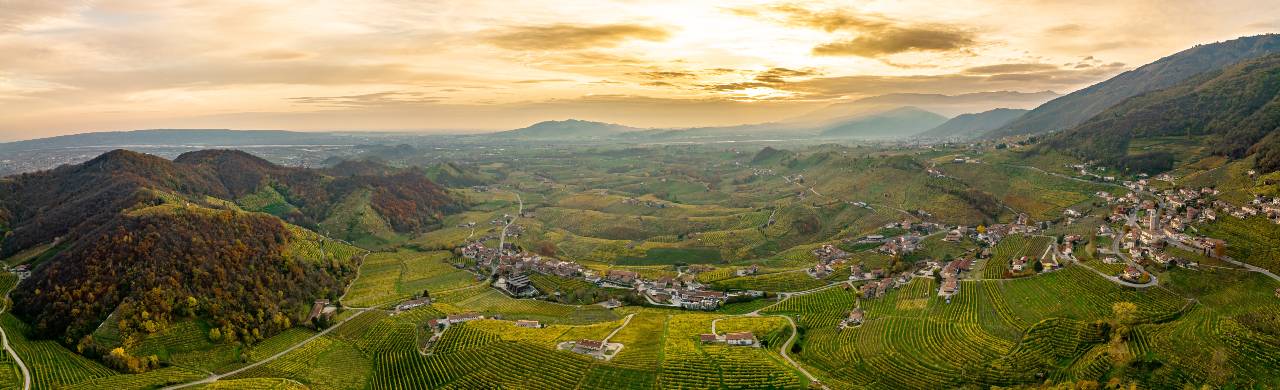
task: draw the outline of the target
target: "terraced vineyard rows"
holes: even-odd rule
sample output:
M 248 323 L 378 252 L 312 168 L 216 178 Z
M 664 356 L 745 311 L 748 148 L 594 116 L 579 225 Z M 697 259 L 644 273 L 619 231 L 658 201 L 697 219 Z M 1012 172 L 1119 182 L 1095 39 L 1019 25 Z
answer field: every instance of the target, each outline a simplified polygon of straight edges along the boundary
M 397 252 L 375 252 L 366 257 L 359 276 L 348 291 L 345 303 L 355 307 L 367 307 L 387 305 L 418 294 L 425 290 L 446 290 L 460 288 L 474 283 L 473 274 L 453 268 L 446 260 L 453 255 L 447 252 L 421 252 L 404 250 Z
M 986 261 L 982 275 L 983 279 L 997 279 L 1011 277 L 1014 273 L 1011 269 L 1011 262 L 1023 256 L 1029 257 L 1023 272 L 1015 273 L 1021 275 L 1034 272 L 1033 262 L 1038 261 L 1052 240 L 1047 237 L 1031 237 L 1019 235 L 1012 235 L 1001 240 L 993 249 L 992 257 Z
M 1203 233 L 1209 236 L 1227 240 L 1226 254 L 1236 260 L 1267 269 L 1275 273 L 1280 273 L 1280 245 L 1273 244 L 1280 241 L 1280 225 L 1273 224 L 1264 218 L 1256 217 L 1243 220 L 1229 216 L 1224 216 L 1216 222 L 1201 227 Z
M 1113 303 L 1127 301 L 1136 304 L 1138 308 L 1138 317 L 1143 320 L 1156 320 L 1173 316 L 1188 305 L 1186 300 L 1165 289 L 1152 289 L 1145 291 L 1123 288 L 1075 265 L 1071 265 L 1059 270 L 1031 278 L 1007 281 L 999 283 L 1000 291 L 1016 320 L 1010 321 L 1016 323 L 1034 323 L 1043 318 L 1058 317 L 1087 321 L 1092 321 L 1110 317 Z
M 75 354 L 53 341 L 43 340 L 28 340 L 24 335 L 28 327 L 8 312 L 0 316 L 0 326 L 4 327 L 11 346 L 22 358 L 32 374 L 32 388 L 46 389 L 79 383 L 88 380 L 115 375 L 115 371 L 79 355 Z
M 80 382 L 63 388 L 70 390 L 115 389 L 144 389 L 158 386 L 182 383 L 202 379 L 207 375 L 203 372 L 181 367 L 167 367 L 140 374 L 133 374 L 117 375 L 92 379 Z M 19 378 L 18 384 L 20 388 L 21 383 Z

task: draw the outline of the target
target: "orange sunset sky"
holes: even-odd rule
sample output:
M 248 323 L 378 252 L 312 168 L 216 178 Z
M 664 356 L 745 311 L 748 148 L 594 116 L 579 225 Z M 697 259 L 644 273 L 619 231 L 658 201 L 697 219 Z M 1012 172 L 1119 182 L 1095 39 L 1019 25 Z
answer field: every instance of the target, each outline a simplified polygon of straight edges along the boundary
M 772 1 L 456 1 L 366 0 L 356 1 L 0 0 L 0 137 L 3 141 L 91 131 L 154 128 L 477 131 L 516 128 L 541 120 L 576 118 L 645 127 L 687 127 L 763 122 L 796 116 L 832 103 L 888 93 L 958 94 L 993 91 L 1066 93 L 1194 45 L 1280 30 L 1274 0 L 1210 1 L 1051 1 L 1017 0 L 784 2 Z

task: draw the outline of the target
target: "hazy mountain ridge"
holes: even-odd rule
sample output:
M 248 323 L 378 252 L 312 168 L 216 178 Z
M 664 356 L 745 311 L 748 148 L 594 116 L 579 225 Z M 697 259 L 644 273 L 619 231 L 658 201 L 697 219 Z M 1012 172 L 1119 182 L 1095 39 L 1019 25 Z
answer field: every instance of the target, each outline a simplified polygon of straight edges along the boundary
M 820 135 L 824 137 L 843 138 L 906 138 L 927 131 L 947 121 L 946 117 L 914 107 L 903 107 L 887 111 L 874 113 L 859 117 L 838 122 L 823 130 Z
M 359 142 L 360 138 L 352 135 L 327 132 L 306 132 L 275 130 L 182 129 L 151 129 L 125 131 L 97 132 L 66 135 L 4 143 L 0 143 L 0 150 L 28 150 L 103 146 L 176 145 L 232 146 L 269 145 L 355 144 Z
M 644 129 L 609 123 L 572 119 L 539 122 L 524 128 L 495 133 L 491 135 L 500 137 L 534 139 L 550 139 L 584 137 L 602 137 L 643 130 Z
M 976 137 L 1005 125 L 1028 112 L 1030 110 L 999 108 L 984 112 L 964 114 L 957 116 L 938 126 L 915 136 L 919 138 L 944 139 L 952 138 L 967 139 Z

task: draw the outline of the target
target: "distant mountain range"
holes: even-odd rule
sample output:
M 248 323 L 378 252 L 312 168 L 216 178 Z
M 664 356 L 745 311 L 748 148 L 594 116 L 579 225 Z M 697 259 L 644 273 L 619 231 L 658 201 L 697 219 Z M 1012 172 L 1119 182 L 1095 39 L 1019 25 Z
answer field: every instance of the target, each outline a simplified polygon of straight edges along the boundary
M 1280 34 L 1266 34 L 1193 47 L 1124 73 L 1102 82 L 1047 102 L 1006 125 L 985 135 L 988 139 L 1014 135 L 1039 134 L 1070 128 L 1081 123 L 1126 99 L 1144 93 L 1171 87 L 1193 76 L 1208 71 L 1221 69 L 1242 61 L 1274 53 L 1280 52 Z
M 642 129 L 615 124 L 572 119 L 565 120 L 540 122 L 524 128 L 500 132 L 492 135 L 500 137 L 530 139 L 592 138 L 615 136 L 624 133 L 641 131 Z
M 831 125 L 820 133 L 821 137 L 838 138 L 883 139 L 910 137 L 929 130 L 947 121 L 946 117 L 914 107 L 903 107 L 886 111 L 873 113 L 840 121 Z
M 1140 171 L 1155 172 L 1170 169 L 1176 157 L 1171 151 L 1132 151 L 1130 145 L 1132 140 L 1159 137 L 1204 137 L 1202 143 L 1211 153 L 1236 158 L 1255 155 L 1257 167 L 1265 172 L 1280 169 L 1280 54 L 1272 54 L 1192 77 L 1169 88 L 1133 97 L 1102 112 L 1075 128 L 1053 135 L 1044 146 L 1058 150 L 1066 150 L 1083 158 Z
M 0 143 L 0 151 L 11 150 L 33 150 L 63 148 L 113 146 L 117 147 L 130 146 L 154 146 L 177 145 L 230 147 L 256 145 L 335 145 L 360 143 L 364 137 L 349 134 L 268 130 L 256 130 L 252 131 L 217 129 L 153 129 L 146 130 L 99 132 L 67 135 L 5 143 Z
M 812 126 L 821 126 L 852 117 L 903 107 L 914 107 L 945 116 L 954 116 L 962 114 L 980 112 L 998 108 L 1031 109 L 1062 95 L 1049 91 L 1027 93 L 1008 91 L 994 91 L 953 95 L 900 93 L 875 96 L 845 102 L 835 103 L 803 115 L 781 121 L 782 123 L 805 124 Z
M 934 128 L 915 136 L 918 138 L 943 140 L 948 139 L 972 139 L 992 130 L 999 128 L 1030 111 L 1021 109 L 998 108 L 993 110 L 978 113 L 964 114 L 957 116 Z
M 996 91 L 955 95 L 929 94 L 888 94 L 833 104 L 803 115 L 775 122 L 713 127 L 644 129 L 615 124 L 572 119 L 540 122 L 524 128 L 487 134 L 481 136 L 514 139 L 549 140 L 614 139 L 640 141 L 729 137 L 785 137 L 808 138 L 814 137 L 880 139 L 906 137 L 927 130 L 945 121 L 945 115 L 954 115 L 999 107 L 1030 108 L 1060 95 L 1050 91 L 1028 93 L 1009 91 Z

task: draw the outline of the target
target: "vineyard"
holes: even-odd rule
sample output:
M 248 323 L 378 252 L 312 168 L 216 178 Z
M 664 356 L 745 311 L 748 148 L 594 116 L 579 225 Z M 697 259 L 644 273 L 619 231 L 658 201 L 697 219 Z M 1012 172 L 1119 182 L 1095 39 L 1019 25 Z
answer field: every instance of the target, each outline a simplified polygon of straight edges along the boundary
M 12 346 L 31 369 L 34 389 L 156 389 L 250 367 L 194 389 L 809 389 L 809 379 L 779 352 L 784 354 L 830 389 L 1017 388 L 1060 386 L 1074 388 L 1280 388 L 1280 284 L 1264 275 L 1171 247 L 1169 254 L 1199 262 L 1200 268 L 1148 267 L 1160 284 L 1142 289 L 1120 286 L 1083 266 L 1114 274 L 1125 265 L 1104 265 L 1093 250 L 1112 242 L 1094 235 L 1102 203 L 1092 192 L 1120 190 L 1043 173 L 1030 166 L 1074 176 L 1064 155 L 1017 156 L 1023 152 L 958 149 L 909 150 L 828 145 L 784 151 L 756 163 L 746 143 L 713 146 L 595 147 L 549 146 L 555 153 L 514 149 L 468 155 L 493 181 L 480 186 L 448 189 L 469 209 L 443 216 L 425 232 L 396 233 L 371 206 L 371 191 L 358 191 L 345 198 L 318 226 L 380 251 L 371 252 L 290 224 L 286 254 L 291 260 L 359 264 L 328 332 L 297 326 L 250 345 L 215 340 L 209 318 L 183 318 L 124 346 L 132 356 L 157 355 L 162 366 L 141 374 L 124 374 L 75 351 L 73 342 L 35 338 L 34 327 L 4 313 L 0 320 Z M 530 274 L 531 283 L 547 297 L 517 300 L 491 287 L 485 278 L 454 267 L 453 247 L 472 239 L 494 244 L 503 214 L 515 214 L 517 192 L 525 204 L 517 235 L 506 240 L 521 249 L 577 262 L 594 271 L 629 270 L 646 279 L 692 275 L 711 290 L 768 290 L 768 298 L 726 304 L 711 312 L 635 305 L 607 309 L 595 303 L 613 295 L 626 303 L 629 290 L 602 287 L 579 278 Z M 971 227 L 1009 221 L 1017 211 L 1050 223 L 1043 236 L 1009 235 L 959 281 L 958 294 L 939 298 L 942 279 L 925 272 L 906 278 L 878 297 L 863 297 L 857 290 L 869 281 L 848 281 L 850 264 L 867 270 L 918 271 L 921 262 L 972 257 L 980 247 L 973 241 L 947 242 L 942 232 L 926 236 L 916 252 L 892 257 L 856 240 L 871 234 L 894 236 L 907 232 L 884 224 L 905 220 Z M 1228 240 L 1228 256 L 1280 272 L 1280 228 L 1261 218 L 1243 220 L 1223 215 L 1217 222 L 1195 226 L 1201 233 Z M 1075 247 L 1080 263 L 1037 273 L 1033 262 L 1062 234 L 1082 234 L 1094 242 Z M 236 200 L 241 207 L 280 215 L 297 211 L 279 193 L 267 188 Z M 813 250 L 830 243 L 850 253 L 828 276 L 816 279 L 804 271 L 819 261 Z M 623 347 L 604 360 L 560 348 L 568 342 L 606 339 Z M 761 347 L 734 346 L 699 339 L 714 330 L 716 334 L 750 331 Z M 101 345 L 122 345 L 119 319 L 112 313 L 92 335 Z M 0 389 L 17 388 L 23 380 L 13 359 L 0 355 Z M 449 324 L 436 340 L 428 321 L 475 311 L 487 318 Z M 429 290 L 432 303 L 399 312 L 390 306 Z M 1242 178 L 1227 200 L 1250 200 L 1253 181 Z M 1066 207 L 1092 214 L 1067 224 L 1060 219 Z M 168 204 L 130 212 L 163 212 L 184 202 L 172 194 Z M 0 291 L 14 288 L 17 278 L 0 272 Z M 1030 261 L 1022 272 L 1012 272 L 1011 261 L 1026 256 Z M 953 156 L 980 158 L 984 163 L 952 164 Z M 39 266 L 38 252 L 15 256 Z M 514 320 L 537 320 L 538 327 L 519 327 Z M 755 265 L 759 273 L 739 277 L 736 272 Z M 706 271 L 676 265 L 708 264 Z M 862 321 L 846 321 L 856 308 Z
M 1264 218 L 1256 217 L 1243 220 L 1229 216 L 1223 216 L 1217 221 L 1201 227 L 1202 233 L 1211 237 L 1227 240 L 1226 254 L 1236 260 L 1280 273 L 1280 245 L 1274 244 L 1280 241 L 1280 225 L 1274 224 Z
M 531 319 L 550 323 L 581 324 L 615 320 L 619 318 L 614 313 L 597 305 L 566 305 L 531 299 L 513 299 L 496 290 L 488 290 L 458 302 L 453 305 L 491 315 L 501 315 L 507 319 Z
M 982 278 L 987 279 L 998 279 L 1035 274 L 1033 263 L 1040 260 L 1053 239 L 1049 237 L 1014 235 L 1002 239 L 993 249 L 991 258 L 986 261 L 982 271 Z M 1026 256 L 1028 260 L 1023 271 L 1016 272 L 1011 269 L 1011 261 Z
M 346 304 L 357 307 L 367 307 L 387 305 L 420 294 L 424 290 L 432 291 L 460 288 L 474 283 L 473 274 L 456 269 L 449 264 L 452 254 L 444 251 L 430 252 L 420 252 L 408 250 L 402 250 L 395 252 L 375 252 L 366 256 L 358 277 L 349 289 L 346 298 Z
M 32 373 L 32 387 L 44 389 L 74 384 L 93 379 L 113 376 L 116 372 L 100 364 L 72 352 L 53 341 L 45 340 L 29 340 L 24 336 L 28 327 L 9 313 L 0 315 L 0 326 L 3 326 L 9 340 L 10 345 L 21 357 Z
M 823 286 L 841 278 L 841 274 L 835 274 L 825 279 L 815 279 L 802 270 L 787 271 L 730 278 L 711 282 L 712 286 L 718 289 L 731 290 L 757 290 L 774 292 L 783 291 L 800 291 Z M 844 268 L 843 278 L 848 279 L 848 269 Z
M 290 245 L 291 254 L 297 258 L 315 262 L 326 262 L 335 261 L 341 263 L 348 262 L 365 252 L 358 248 L 330 238 L 326 238 L 316 233 L 294 225 L 286 225 L 292 234 Z

